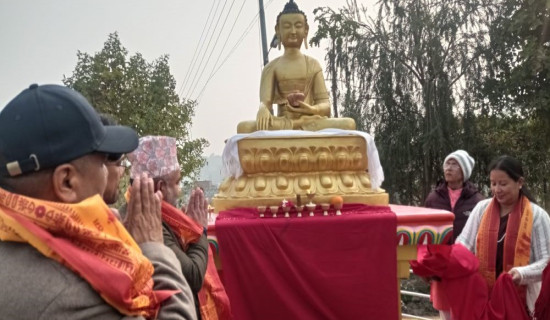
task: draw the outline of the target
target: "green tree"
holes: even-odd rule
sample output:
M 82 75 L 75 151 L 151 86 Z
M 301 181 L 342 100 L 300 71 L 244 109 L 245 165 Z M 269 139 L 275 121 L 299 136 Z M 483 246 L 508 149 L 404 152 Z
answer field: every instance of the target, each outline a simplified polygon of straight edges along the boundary
M 413 1 L 383 0 L 378 3 L 378 12 L 375 18 L 368 16 L 367 12 L 352 3 L 338 11 L 322 8 L 316 10 L 316 19 L 320 26 L 312 41 L 314 45 L 327 38 L 330 44 L 327 54 L 329 77 L 338 83 L 338 93 L 332 96 L 341 99 L 342 114 L 355 118 L 359 128 L 375 135 L 386 176 L 385 186 L 394 202 L 421 203 L 436 180 L 442 176 L 441 163 L 446 155 L 457 148 L 482 149 L 479 140 L 475 138 L 475 112 L 479 107 L 474 80 L 483 70 L 481 52 L 493 6 L 490 1 L 480 0 L 444 1 L 418 0 Z
M 498 130 L 494 136 L 486 135 L 484 139 L 491 139 L 504 152 L 518 157 L 529 171 L 527 181 L 541 203 L 548 208 L 550 204 L 550 92 L 550 31 L 550 3 L 546 0 L 503 0 L 495 20 L 489 26 L 490 43 L 484 51 L 488 66 L 486 76 L 479 82 L 486 104 L 484 108 L 488 118 L 484 122 L 492 124 L 491 130 Z M 499 121 L 494 120 L 498 115 Z
M 78 62 L 71 76 L 63 79 L 64 84 L 82 93 L 99 112 L 110 114 L 120 123 L 134 128 L 140 136 L 151 135 L 164 135 L 176 138 L 178 147 L 178 157 L 182 171 L 182 176 L 194 178 L 205 161 L 202 155 L 203 148 L 209 144 L 205 139 L 190 139 L 189 132 L 196 105 L 195 101 L 180 99 L 175 90 L 176 82 L 170 71 L 168 63 L 168 56 L 164 55 L 149 63 L 138 53 L 129 57 L 127 49 L 122 46 L 117 33 L 109 34 L 102 50 L 92 55 L 87 53 L 77 52 Z
M 486 48 L 485 54 L 489 63 L 488 74 L 485 80 L 483 93 L 490 99 L 490 106 L 496 111 L 526 115 L 532 115 L 536 113 L 544 118 L 546 126 L 550 133 L 550 93 L 547 89 L 550 85 L 550 2 L 543 0 L 503 0 L 496 18 L 490 27 L 491 44 Z

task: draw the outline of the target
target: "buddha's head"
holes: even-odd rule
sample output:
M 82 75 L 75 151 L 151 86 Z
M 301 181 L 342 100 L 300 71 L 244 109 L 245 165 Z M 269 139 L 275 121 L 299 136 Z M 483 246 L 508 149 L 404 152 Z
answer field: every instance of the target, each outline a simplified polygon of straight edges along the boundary
M 275 31 L 280 44 L 281 42 L 285 48 L 300 48 L 305 38 L 306 42 L 309 29 L 307 22 L 307 18 L 303 11 L 301 11 L 293 0 L 290 0 L 285 6 L 283 10 L 277 17 L 277 22 L 275 27 Z M 307 41 L 305 45 L 307 49 Z

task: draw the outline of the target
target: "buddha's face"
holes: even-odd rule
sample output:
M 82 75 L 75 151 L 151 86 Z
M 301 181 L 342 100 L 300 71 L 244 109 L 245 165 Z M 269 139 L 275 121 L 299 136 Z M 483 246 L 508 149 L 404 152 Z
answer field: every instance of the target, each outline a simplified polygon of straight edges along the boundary
M 308 32 L 308 26 L 305 19 L 304 15 L 299 13 L 290 13 L 288 14 L 284 14 L 280 16 L 278 24 L 276 28 L 276 32 L 279 36 L 281 42 L 285 48 L 300 48 L 303 41 L 307 36 Z

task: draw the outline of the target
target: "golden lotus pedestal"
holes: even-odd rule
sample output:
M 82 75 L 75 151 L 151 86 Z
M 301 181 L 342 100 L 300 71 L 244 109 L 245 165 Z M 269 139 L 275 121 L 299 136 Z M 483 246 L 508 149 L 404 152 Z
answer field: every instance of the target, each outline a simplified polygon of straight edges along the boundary
M 237 178 L 233 177 L 226 178 L 213 199 L 213 203 L 216 212 L 239 207 L 278 206 L 283 200 L 294 201 L 299 194 L 303 202 L 307 201 L 306 194 L 314 194 L 313 203 L 329 203 L 332 196 L 341 196 L 346 203 L 360 203 L 374 205 L 388 205 L 389 197 L 383 189 L 372 190 L 368 169 L 367 144 L 364 138 L 358 135 L 301 135 L 297 136 L 281 136 L 247 137 L 237 141 L 238 155 L 243 174 Z

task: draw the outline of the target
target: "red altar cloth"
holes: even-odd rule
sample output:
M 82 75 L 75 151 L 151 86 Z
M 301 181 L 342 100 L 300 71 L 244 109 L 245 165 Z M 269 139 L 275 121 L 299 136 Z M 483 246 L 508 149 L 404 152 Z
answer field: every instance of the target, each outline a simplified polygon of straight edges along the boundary
M 432 245 L 424 246 L 418 246 L 418 261 L 411 261 L 411 266 L 415 274 L 424 277 L 436 276 L 441 279 L 438 286 L 441 295 L 445 296 L 448 302 L 453 320 L 528 320 L 524 302 L 517 292 L 511 276 L 507 273 L 502 273 L 497 280 L 491 292 L 486 281 L 478 271 L 479 262 L 476 256 L 459 243 L 449 246 Z
M 389 207 L 377 207 L 355 204 L 344 205 L 341 216 L 325 216 L 318 210 L 315 217 L 298 217 L 259 218 L 256 208 L 243 208 L 220 212 L 216 222 L 216 231 L 219 243 L 226 290 L 230 299 L 235 318 L 241 320 L 274 319 L 382 319 L 387 320 L 398 319 L 395 234 L 396 226 L 396 217 Z

